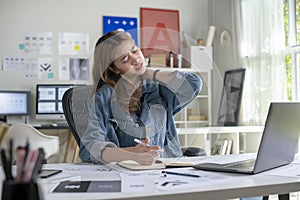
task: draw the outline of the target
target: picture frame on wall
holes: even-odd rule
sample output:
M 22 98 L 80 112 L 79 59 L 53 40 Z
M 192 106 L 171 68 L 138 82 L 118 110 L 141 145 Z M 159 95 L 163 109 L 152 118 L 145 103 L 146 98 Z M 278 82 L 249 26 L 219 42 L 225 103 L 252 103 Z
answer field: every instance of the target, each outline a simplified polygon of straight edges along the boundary
M 103 34 L 105 34 L 111 31 L 117 30 L 122 31 L 128 32 L 131 36 L 132 38 L 135 42 L 137 46 L 139 45 L 138 40 L 137 18 L 135 17 L 130 17 L 112 16 L 103 16 Z
M 141 49 L 145 57 L 149 57 L 153 54 L 168 54 L 171 52 L 175 55 L 180 54 L 180 35 L 179 14 L 179 10 L 173 10 L 150 8 L 140 8 L 140 26 L 141 28 L 140 33 Z

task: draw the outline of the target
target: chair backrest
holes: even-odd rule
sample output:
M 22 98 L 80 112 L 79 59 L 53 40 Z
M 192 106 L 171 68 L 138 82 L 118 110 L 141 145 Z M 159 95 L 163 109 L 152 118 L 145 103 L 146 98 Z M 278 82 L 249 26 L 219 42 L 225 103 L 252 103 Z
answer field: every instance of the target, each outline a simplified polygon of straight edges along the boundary
M 87 127 L 88 119 L 88 100 L 91 93 L 91 90 L 92 86 L 90 85 L 86 85 L 82 86 L 76 86 L 68 89 L 64 94 L 62 100 L 62 104 L 64 112 L 65 117 L 71 131 L 79 147 L 81 137 L 85 132 Z
M 9 127 L 3 146 L 5 146 L 9 140 L 13 139 L 14 148 L 16 148 L 19 146 L 25 146 L 27 142 L 28 141 L 30 145 L 30 149 L 34 149 L 43 148 L 45 153 L 45 159 L 49 158 L 49 157 L 58 153 L 59 151 L 59 137 L 57 136 L 52 136 L 43 134 L 32 126 L 28 124 L 19 123 L 17 124 L 13 124 L 13 125 Z
M 238 125 L 238 121 L 241 101 L 242 97 L 243 87 L 245 75 L 245 69 L 243 68 L 238 68 L 240 69 L 235 69 L 226 71 L 224 76 L 223 89 L 220 103 L 219 108 L 219 112 L 217 124 L 219 126 L 236 126 Z

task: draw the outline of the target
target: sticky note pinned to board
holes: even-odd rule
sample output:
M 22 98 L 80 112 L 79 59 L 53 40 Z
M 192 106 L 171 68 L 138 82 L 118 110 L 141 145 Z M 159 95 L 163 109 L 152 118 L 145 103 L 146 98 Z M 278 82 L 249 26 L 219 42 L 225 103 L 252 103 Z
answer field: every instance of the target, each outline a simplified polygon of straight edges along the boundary
M 50 73 L 48 73 L 48 77 L 49 79 L 53 79 L 54 77 L 54 73 L 52 72 Z
M 25 44 L 21 43 L 23 44 L 19 44 L 19 50 L 25 50 Z
M 76 51 L 80 51 L 80 45 L 76 44 L 74 46 L 74 50 Z

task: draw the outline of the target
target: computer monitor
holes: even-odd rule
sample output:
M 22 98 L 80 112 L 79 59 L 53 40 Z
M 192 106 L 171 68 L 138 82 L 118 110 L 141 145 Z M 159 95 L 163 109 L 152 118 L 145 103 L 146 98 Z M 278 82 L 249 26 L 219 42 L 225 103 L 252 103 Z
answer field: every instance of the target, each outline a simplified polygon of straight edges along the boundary
M 244 68 L 239 68 L 237 69 L 229 70 L 225 72 L 222 94 L 220 103 L 219 108 L 219 113 L 218 120 L 217 122 L 218 126 L 236 126 L 238 125 L 238 121 L 241 102 L 246 69 Z
M 74 86 L 74 84 L 37 84 L 36 87 L 36 119 L 41 120 L 65 120 L 65 118 L 62 106 L 62 98 L 65 91 L 70 88 Z
M 6 121 L 6 116 L 25 116 L 30 114 L 29 104 L 31 95 L 30 91 L 8 91 L 0 90 L 0 114 L 2 121 Z

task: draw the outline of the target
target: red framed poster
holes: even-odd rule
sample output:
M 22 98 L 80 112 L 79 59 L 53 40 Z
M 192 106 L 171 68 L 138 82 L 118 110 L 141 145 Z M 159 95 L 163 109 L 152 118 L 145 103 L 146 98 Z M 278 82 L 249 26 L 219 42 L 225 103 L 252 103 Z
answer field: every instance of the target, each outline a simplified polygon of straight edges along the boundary
M 154 8 L 140 8 L 140 12 L 141 40 L 141 47 L 143 54 L 147 57 L 153 54 L 168 54 L 172 51 L 175 55 L 180 53 L 180 38 L 179 15 L 179 10 L 152 9 Z

